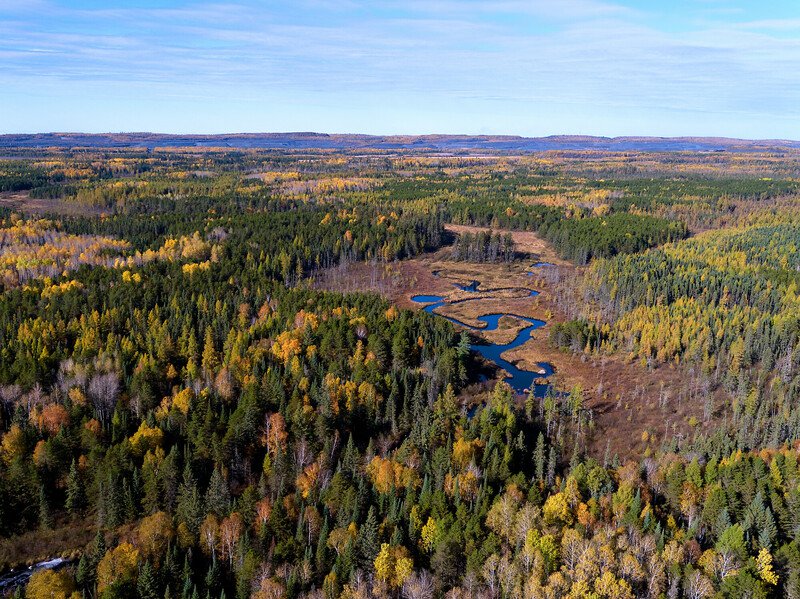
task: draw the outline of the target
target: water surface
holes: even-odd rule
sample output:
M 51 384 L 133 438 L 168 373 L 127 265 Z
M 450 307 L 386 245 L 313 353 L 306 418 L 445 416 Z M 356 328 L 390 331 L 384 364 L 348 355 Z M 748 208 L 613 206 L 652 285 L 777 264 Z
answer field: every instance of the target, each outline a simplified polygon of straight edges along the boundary
M 17 587 L 25 586 L 33 574 L 41 570 L 58 569 L 68 564 L 68 561 L 61 558 L 55 558 L 46 561 L 40 562 L 31 566 L 12 570 L 0 576 L 0 595 L 13 591 Z
M 474 327 L 451 317 L 436 313 L 435 310 L 445 304 L 444 298 L 436 295 L 416 295 L 411 297 L 412 301 L 427 304 L 423 309 L 427 312 L 434 314 L 464 328 L 474 331 L 492 331 L 497 329 L 501 318 L 506 316 L 529 324 L 520 330 L 511 342 L 504 344 L 491 343 L 487 341 L 470 345 L 470 348 L 508 373 L 504 380 L 518 393 L 528 393 L 532 388 L 536 396 L 543 397 L 549 389 L 551 385 L 534 383 L 536 379 L 549 377 L 553 372 L 552 364 L 544 362 L 537 363 L 541 371 L 537 372 L 524 370 L 504 359 L 502 354 L 523 344 L 530 338 L 531 332 L 545 325 L 544 321 L 530 318 L 510 313 L 491 313 L 478 317 L 477 320 L 485 324 L 485 327 Z M 532 291 L 531 295 L 539 293 Z

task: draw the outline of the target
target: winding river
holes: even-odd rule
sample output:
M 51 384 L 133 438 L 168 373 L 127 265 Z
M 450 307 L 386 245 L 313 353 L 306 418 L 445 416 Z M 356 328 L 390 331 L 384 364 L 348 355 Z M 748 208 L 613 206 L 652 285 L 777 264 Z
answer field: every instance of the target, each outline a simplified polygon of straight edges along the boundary
M 464 328 L 474 331 L 492 331 L 497 329 L 501 318 L 505 316 L 527 323 L 510 343 L 504 344 L 485 343 L 471 344 L 471 349 L 507 372 L 508 376 L 504 380 L 518 393 L 528 393 L 532 388 L 537 397 L 543 397 L 551 386 L 547 384 L 539 384 L 534 381 L 538 378 L 545 378 L 551 375 L 554 371 L 551 364 L 544 362 L 537 363 L 541 370 L 537 372 L 522 370 L 510 362 L 502 358 L 502 354 L 525 343 L 530 337 L 532 331 L 546 325 L 544 321 L 508 313 L 492 313 L 481 316 L 476 319 L 485 324 L 485 327 L 474 327 L 451 317 L 436 313 L 436 309 L 446 304 L 443 296 L 433 295 L 416 295 L 411 297 L 412 301 L 426 305 L 423 309 L 427 312 L 434 314 Z M 479 282 L 474 281 L 467 285 L 458 287 L 463 291 L 478 292 Z M 532 291 L 531 296 L 535 295 L 539 292 Z

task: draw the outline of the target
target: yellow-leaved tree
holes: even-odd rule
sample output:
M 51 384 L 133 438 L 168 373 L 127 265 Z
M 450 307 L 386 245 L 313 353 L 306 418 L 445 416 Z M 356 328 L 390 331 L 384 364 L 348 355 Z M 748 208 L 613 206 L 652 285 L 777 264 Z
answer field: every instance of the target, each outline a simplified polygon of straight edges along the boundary
M 139 551 L 132 544 L 125 542 L 112 549 L 109 549 L 99 563 L 97 569 L 97 587 L 98 593 L 102 593 L 106 588 L 116 583 L 124 584 L 135 579 L 138 569 Z
M 162 510 L 142 519 L 137 529 L 137 534 L 138 544 L 143 554 L 153 559 L 157 558 L 174 537 L 174 531 L 171 518 Z
M 408 550 L 402 546 L 392 546 L 383 542 L 380 551 L 374 562 L 376 577 L 393 588 L 400 588 L 413 571 L 413 561 L 409 556 Z
M 67 572 L 50 570 L 42 570 L 32 575 L 25 589 L 25 595 L 27 599 L 76 599 L 80 597 L 80 593 L 77 592 L 73 579 Z

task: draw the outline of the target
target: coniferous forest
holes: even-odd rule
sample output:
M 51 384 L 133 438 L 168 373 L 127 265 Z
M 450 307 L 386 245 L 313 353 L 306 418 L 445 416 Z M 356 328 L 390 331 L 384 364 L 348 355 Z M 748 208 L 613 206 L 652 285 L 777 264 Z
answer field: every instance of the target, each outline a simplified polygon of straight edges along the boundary
M 800 153 L 788 151 L 746 154 L 553 152 L 525 155 L 377 151 L 192 149 L 188 150 L 89 149 L 8 150 L 0 162 L 0 592 L 17 597 L 185 599 L 358 598 L 735 598 L 800 597 Z M 580 387 L 553 383 L 545 393 L 518 394 L 498 373 L 486 380 L 480 356 L 470 349 L 477 333 L 383 294 L 328 290 L 315 283 L 323 273 L 346 265 L 375 264 L 402 274 L 423 257 L 440 252 L 444 260 L 493 268 L 539 260 L 514 241 L 518 233 L 533 234 L 559 258 L 550 289 L 569 302 L 569 318 L 555 318 L 543 328 L 554 353 L 585 361 L 603 356 L 658 379 L 666 371 L 696 382 L 699 418 L 686 419 L 686 434 L 642 433 L 647 451 L 593 451 L 605 434 Z M 17 583 L 11 571 L 48 560 L 59 560 Z M 407 296 L 424 292 L 409 274 Z M 453 237 L 451 226 L 475 227 Z

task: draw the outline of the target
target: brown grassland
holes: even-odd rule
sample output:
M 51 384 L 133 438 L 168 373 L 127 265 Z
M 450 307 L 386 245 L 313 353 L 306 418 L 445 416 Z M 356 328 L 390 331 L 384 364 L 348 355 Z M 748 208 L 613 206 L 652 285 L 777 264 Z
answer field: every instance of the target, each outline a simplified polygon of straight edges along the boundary
M 435 312 L 479 328 L 483 326 L 477 317 L 492 313 L 516 314 L 545 321 L 546 325 L 534 331 L 526 344 L 505 353 L 503 357 L 523 369 L 537 371 L 537 362 L 550 362 L 556 373 L 549 379 L 561 390 L 571 390 L 578 386 L 583 390 L 586 407 L 592 410 L 594 427 L 587 450 L 597 459 L 616 454 L 621 458 L 639 455 L 674 435 L 686 437 L 693 435 L 693 427 L 711 427 L 710 421 L 703 424 L 703 399 L 692 371 L 667 364 L 651 369 L 621 354 L 589 355 L 557 349 L 548 341 L 551 325 L 575 317 L 573 307 L 579 305 L 576 285 L 570 284 L 582 276 L 582 269 L 560 258 L 551 247 L 534 233 L 512 231 L 518 256 L 512 263 L 477 264 L 450 260 L 451 248 L 445 247 L 436 252 L 387 265 L 375 263 L 352 263 L 319 273 L 315 284 L 321 288 L 342 291 L 375 291 L 386 296 L 399 306 L 419 310 L 423 306 L 410 299 L 415 294 L 433 294 L 443 296 L 447 303 Z M 509 343 L 524 325 L 514 318 L 504 317 L 496 330 L 479 334 L 491 343 Z M 469 406 L 481 400 L 476 394 L 488 393 L 488 385 L 472 385 L 462 395 L 462 401 Z M 456 235 L 481 228 L 447 224 L 447 229 Z M 479 280 L 478 292 L 462 292 L 455 285 L 467 284 Z M 532 264 L 540 260 L 557 266 L 533 269 L 534 276 L 527 275 Z M 531 290 L 540 291 L 538 296 L 530 297 Z
M 64 201 L 59 199 L 32 198 L 27 190 L 17 192 L 0 192 L 0 207 L 18 211 L 30 215 L 50 215 L 81 216 L 89 214 L 99 214 L 103 212 L 96 208 L 77 203 Z

